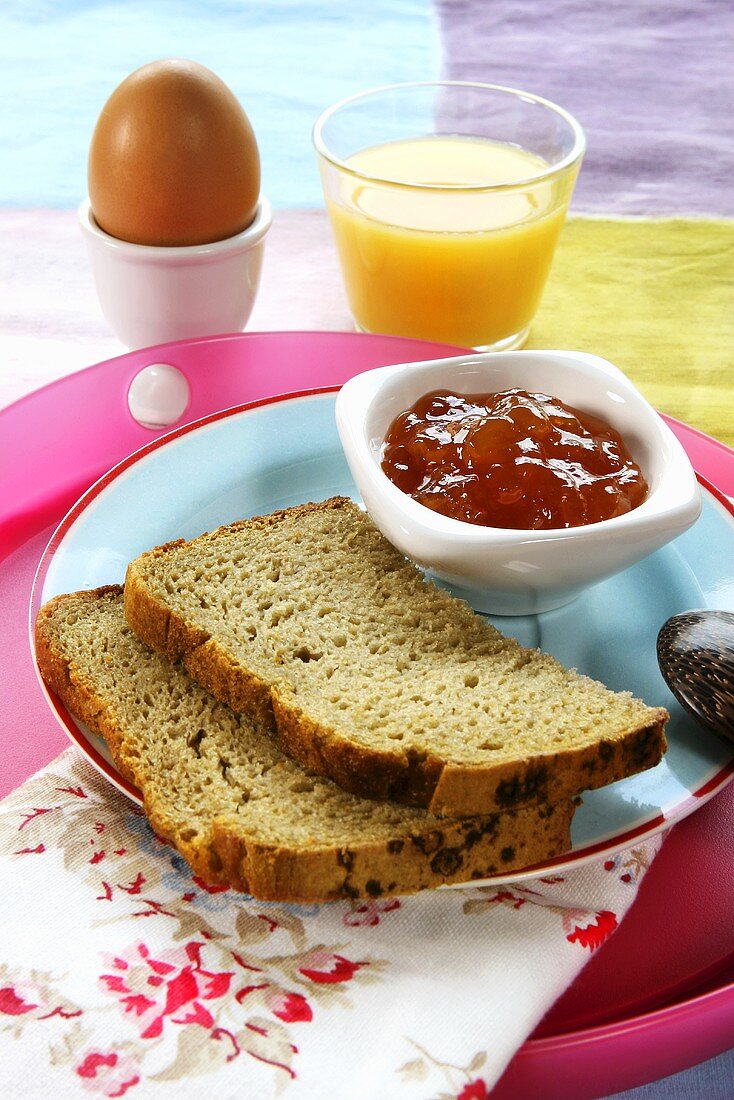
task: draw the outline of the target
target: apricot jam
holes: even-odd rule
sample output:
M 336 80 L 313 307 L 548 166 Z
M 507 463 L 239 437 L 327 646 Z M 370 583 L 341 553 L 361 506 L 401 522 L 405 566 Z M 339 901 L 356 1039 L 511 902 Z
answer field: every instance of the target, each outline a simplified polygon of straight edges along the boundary
M 478 525 L 516 529 L 555 529 L 581 526 L 619 516 L 639 506 L 647 495 L 648 485 L 619 434 L 598 417 L 568 406 L 555 397 L 511 388 L 498 393 L 462 395 L 442 390 L 428 393 L 392 422 L 382 447 L 381 462 L 384 472 L 401 490 L 429 508 L 453 518 Z

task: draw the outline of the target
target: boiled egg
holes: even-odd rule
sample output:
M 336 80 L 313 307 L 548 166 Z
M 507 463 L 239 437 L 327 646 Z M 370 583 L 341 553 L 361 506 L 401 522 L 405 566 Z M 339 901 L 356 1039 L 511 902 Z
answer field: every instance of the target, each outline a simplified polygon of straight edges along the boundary
M 260 158 L 253 129 L 239 101 L 225 83 L 206 67 L 191 61 L 171 59 L 152 62 L 133 72 L 116 88 L 102 109 L 91 140 L 88 165 L 89 197 L 94 218 L 101 229 L 112 236 L 132 243 L 160 246 L 198 245 L 225 239 L 243 231 L 255 217 L 260 189 Z

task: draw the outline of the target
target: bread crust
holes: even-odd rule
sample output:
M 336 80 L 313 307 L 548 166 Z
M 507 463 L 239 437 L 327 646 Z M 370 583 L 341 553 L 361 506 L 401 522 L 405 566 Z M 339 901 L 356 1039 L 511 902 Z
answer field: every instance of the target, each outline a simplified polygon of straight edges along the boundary
M 336 740 L 328 731 L 288 703 L 283 692 L 274 687 L 272 694 L 278 741 L 285 752 L 305 766 L 334 780 L 344 789 L 358 796 L 422 807 L 439 816 L 456 817 L 502 811 L 543 801 L 556 802 L 578 795 L 582 790 L 603 786 L 658 764 L 666 744 L 663 729 L 665 718 L 644 727 L 632 729 L 615 742 L 603 740 L 587 748 L 534 756 L 493 765 L 492 770 L 447 764 L 432 755 L 418 761 L 397 754 L 379 753 Z
M 170 813 L 146 789 L 146 773 L 139 755 L 132 748 L 110 702 L 99 695 L 93 682 L 69 661 L 53 619 L 69 600 L 95 600 L 107 595 L 123 596 L 120 586 L 108 586 L 92 591 L 59 596 L 40 609 L 35 630 L 37 662 L 48 688 L 76 715 L 107 741 L 114 762 L 126 779 L 141 790 L 145 812 L 157 834 L 178 849 L 197 875 L 213 885 L 228 885 L 264 900 L 291 902 L 317 902 L 348 898 L 373 898 L 392 893 L 406 894 L 443 884 L 462 882 L 521 869 L 563 853 L 570 848 L 570 827 L 575 807 L 571 800 L 557 806 L 543 804 L 530 809 L 443 822 L 384 842 L 359 842 L 342 847 L 311 844 L 289 847 L 267 844 L 247 833 L 232 815 L 214 817 L 208 835 L 188 839 Z
M 656 765 L 667 748 L 664 729 L 669 714 L 662 708 L 648 708 L 650 721 L 621 731 L 614 740 L 601 739 L 595 744 L 488 764 L 484 767 L 455 765 L 432 754 L 418 760 L 403 752 L 383 752 L 351 742 L 311 719 L 295 703 L 287 682 L 269 684 L 241 665 L 218 642 L 166 606 L 147 588 L 141 573 L 149 558 L 164 558 L 171 548 L 183 545 L 181 540 L 148 551 L 129 565 L 126 577 L 124 611 L 129 625 L 144 642 L 170 658 L 181 660 L 195 679 L 234 710 L 257 718 L 272 727 L 283 750 L 303 765 L 331 779 L 351 793 L 364 797 L 425 808 L 438 816 L 457 817 L 495 812 L 545 801 L 555 803 L 575 796 L 584 790 L 601 787 Z M 335 497 L 323 502 L 308 504 L 227 525 L 226 530 L 276 526 L 284 517 L 305 516 L 311 512 L 354 507 L 347 497 Z M 215 538 L 216 530 L 192 542 Z

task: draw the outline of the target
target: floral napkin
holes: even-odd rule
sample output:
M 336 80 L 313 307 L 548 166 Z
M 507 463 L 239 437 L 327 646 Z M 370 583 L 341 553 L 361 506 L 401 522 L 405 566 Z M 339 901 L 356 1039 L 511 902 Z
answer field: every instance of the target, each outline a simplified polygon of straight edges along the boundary
M 88 1097 L 256 1098 L 372 1100 L 379 1098 L 483 1100 L 527 1035 L 624 916 L 661 841 L 656 840 L 592 867 L 511 885 L 430 892 L 411 897 L 302 906 L 259 902 L 224 888 L 211 888 L 194 875 L 177 853 L 156 837 L 139 809 L 106 783 L 73 749 L 69 749 L 0 804 L 0 869 L 4 930 L 0 974 L 0 1091 L 6 1100 Z

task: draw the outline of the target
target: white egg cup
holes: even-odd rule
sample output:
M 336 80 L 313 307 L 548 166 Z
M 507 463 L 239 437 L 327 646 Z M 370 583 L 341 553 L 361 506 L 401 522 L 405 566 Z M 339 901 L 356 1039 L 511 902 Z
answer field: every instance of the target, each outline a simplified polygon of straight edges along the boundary
M 88 198 L 80 206 L 79 219 L 90 257 L 99 301 L 109 325 L 124 344 L 131 349 L 176 340 L 243 330 L 253 308 L 260 280 L 265 236 L 272 222 L 272 211 L 267 199 L 261 195 L 253 222 L 242 232 L 224 240 L 195 246 L 159 247 L 135 244 L 112 237 L 96 224 Z
M 701 496 L 696 477 L 684 450 L 668 426 L 621 371 L 598 356 L 557 350 L 490 353 L 379 368 L 355 376 L 343 386 L 336 400 L 336 421 L 348 464 L 369 514 L 386 537 L 403 553 L 450 587 L 479 611 L 502 615 L 526 615 L 554 609 L 572 601 L 582 590 L 621 571 L 671 541 L 694 523 L 701 512 Z M 389 424 L 420 397 L 436 389 L 450 389 L 463 394 L 495 392 L 514 387 L 548 394 L 597 416 L 619 431 L 648 481 L 649 495 L 639 507 L 624 515 L 584 526 L 554 530 L 511 530 L 474 525 L 433 512 L 400 490 L 380 468 L 381 449 Z

